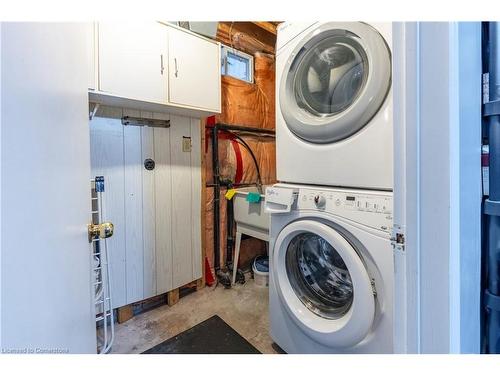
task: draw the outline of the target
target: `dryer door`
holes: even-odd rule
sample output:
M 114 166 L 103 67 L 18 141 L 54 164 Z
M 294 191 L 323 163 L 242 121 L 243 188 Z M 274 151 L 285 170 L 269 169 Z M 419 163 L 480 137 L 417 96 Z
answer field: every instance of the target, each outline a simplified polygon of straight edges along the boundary
M 391 60 L 390 51 L 383 37 L 370 25 L 356 22 L 348 23 L 330 22 L 313 29 L 299 43 L 291 54 L 284 68 L 280 84 L 280 105 L 282 114 L 289 129 L 300 138 L 315 143 L 332 143 L 346 138 L 361 130 L 379 110 L 389 91 L 391 82 Z
M 369 275 L 361 258 L 351 244 L 338 232 L 328 225 L 312 220 L 300 220 L 285 227 L 278 236 L 274 247 L 272 272 L 281 301 L 294 321 L 308 336 L 325 345 L 332 347 L 348 347 L 357 344 L 371 331 L 375 313 L 375 298 Z

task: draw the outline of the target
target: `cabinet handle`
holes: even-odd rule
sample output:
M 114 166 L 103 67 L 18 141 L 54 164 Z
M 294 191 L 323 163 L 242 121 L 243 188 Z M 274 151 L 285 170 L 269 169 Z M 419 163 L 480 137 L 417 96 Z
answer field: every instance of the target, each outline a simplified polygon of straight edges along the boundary
M 163 58 L 163 54 L 160 55 L 161 65 L 161 75 L 163 75 L 164 71 L 164 65 Z
M 178 71 L 177 60 L 178 59 L 174 58 L 175 71 L 174 75 L 175 73 L 175 77 L 178 77 Z

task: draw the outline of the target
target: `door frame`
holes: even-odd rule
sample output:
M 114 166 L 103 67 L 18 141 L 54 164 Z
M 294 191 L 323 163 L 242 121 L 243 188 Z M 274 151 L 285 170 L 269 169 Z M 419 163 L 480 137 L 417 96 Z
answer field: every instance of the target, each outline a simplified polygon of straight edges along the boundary
M 480 302 L 481 204 L 482 196 L 481 173 L 481 26 L 479 22 L 410 22 L 393 24 L 394 90 L 394 228 L 405 236 L 404 246 L 395 245 L 395 351 L 401 353 L 480 353 Z

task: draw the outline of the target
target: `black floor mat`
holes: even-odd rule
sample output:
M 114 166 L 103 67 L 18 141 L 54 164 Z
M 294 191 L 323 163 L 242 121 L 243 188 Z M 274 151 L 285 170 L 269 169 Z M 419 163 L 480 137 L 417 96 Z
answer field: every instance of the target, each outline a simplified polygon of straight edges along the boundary
M 215 315 L 210 318 L 187 330 L 145 351 L 143 354 L 261 354 L 258 350 L 239 334 L 217 315 Z

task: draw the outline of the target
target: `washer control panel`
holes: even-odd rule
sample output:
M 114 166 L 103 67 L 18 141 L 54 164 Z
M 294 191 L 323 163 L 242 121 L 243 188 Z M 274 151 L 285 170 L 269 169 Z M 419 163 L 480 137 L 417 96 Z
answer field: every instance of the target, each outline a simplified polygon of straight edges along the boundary
M 392 216 L 393 204 L 392 193 L 355 192 L 339 190 L 320 190 L 305 188 L 299 188 L 297 198 L 297 209 L 302 210 L 314 210 L 327 212 L 384 231 L 390 231 L 392 227 Z

